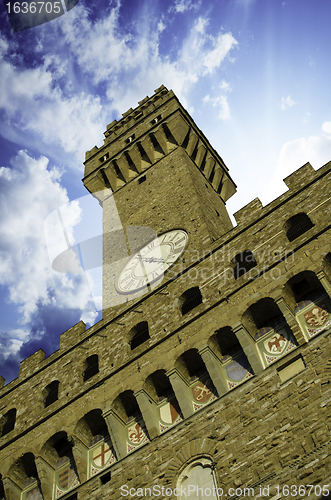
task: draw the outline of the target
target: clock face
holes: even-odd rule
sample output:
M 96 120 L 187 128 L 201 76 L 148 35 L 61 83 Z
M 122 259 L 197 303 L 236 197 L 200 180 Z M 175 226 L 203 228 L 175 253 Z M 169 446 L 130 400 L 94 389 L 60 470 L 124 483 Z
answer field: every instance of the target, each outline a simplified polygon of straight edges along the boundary
M 158 279 L 162 279 L 165 271 L 176 262 L 185 250 L 188 240 L 188 236 L 187 232 L 181 229 L 177 229 L 164 233 L 157 237 L 145 246 L 130 259 L 123 269 L 118 279 L 117 288 L 119 292 L 124 293 L 135 292 L 146 287 Z

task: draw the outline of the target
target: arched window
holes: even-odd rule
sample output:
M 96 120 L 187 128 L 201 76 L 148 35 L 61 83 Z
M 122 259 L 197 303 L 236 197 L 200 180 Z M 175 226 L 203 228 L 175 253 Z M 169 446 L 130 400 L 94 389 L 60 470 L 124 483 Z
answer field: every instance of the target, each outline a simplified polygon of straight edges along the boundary
M 287 237 L 290 242 L 294 240 L 306 232 L 314 226 L 314 225 L 306 213 L 299 213 L 288 219 L 284 227 L 286 232 Z
M 3 424 L 2 428 L 1 437 L 4 436 L 13 430 L 15 426 L 16 418 L 16 409 L 11 409 L 4 415 L 3 420 Z
M 234 257 L 233 262 L 235 265 L 233 272 L 235 279 L 237 279 L 241 276 L 246 273 L 251 269 L 257 266 L 257 262 L 256 261 L 253 253 L 249 250 L 244 250 L 246 251 L 241 252 Z
M 184 292 L 180 299 L 182 316 L 183 315 L 187 313 L 202 303 L 202 296 L 199 287 L 194 287 Z
M 146 341 L 150 338 L 148 326 L 148 322 L 142 322 L 138 324 L 131 330 L 130 335 L 131 339 L 130 340 L 131 351 L 137 347 Z
M 86 367 L 84 373 L 84 381 L 86 381 L 95 375 L 99 372 L 98 360 L 98 356 L 97 354 L 89 356 L 86 360 Z
M 196 500 L 215 499 L 219 500 L 221 491 L 217 486 L 214 468 L 212 461 L 208 458 L 202 457 L 191 462 L 181 473 L 177 482 L 177 486 L 179 494 L 178 498 L 185 498 L 188 491 L 190 491 L 190 496 Z M 182 490 L 183 495 L 180 494 Z
M 47 407 L 53 403 L 58 400 L 59 381 L 52 381 L 45 389 L 45 393 L 44 406 Z

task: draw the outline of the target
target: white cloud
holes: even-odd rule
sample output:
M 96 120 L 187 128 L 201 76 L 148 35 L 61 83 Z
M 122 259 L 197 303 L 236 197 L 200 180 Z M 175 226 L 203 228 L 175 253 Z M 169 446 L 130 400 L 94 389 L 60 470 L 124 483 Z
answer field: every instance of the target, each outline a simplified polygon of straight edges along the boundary
M 285 143 L 281 149 L 278 159 L 276 168 L 271 180 L 265 184 L 265 190 L 264 203 L 272 201 L 274 199 L 287 189 L 283 181 L 283 179 L 308 162 L 310 162 L 314 169 L 318 169 L 331 160 L 331 136 L 311 136 L 306 138 L 302 137 Z M 325 122 L 322 127 L 323 131 L 330 130 L 329 125 L 325 126 L 325 123 L 331 125 L 331 122 Z
M 327 121 L 322 124 L 322 129 L 325 134 L 331 138 L 331 121 Z
M 0 126 L 0 132 L 7 138 L 22 144 L 23 135 L 27 134 L 26 145 L 31 144 L 63 162 L 80 165 L 86 149 L 99 145 L 106 123 L 112 120 L 115 115 L 135 106 L 148 91 L 149 95 L 162 83 L 174 90 L 184 105 L 192 112 L 188 99 L 189 92 L 198 81 L 215 73 L 238 43 L 231 33 L 220 32 L 213 34 L 207 29 L 208 19 L 200 16 L 193 23 L 188 35 L 181 41 L 173 59 L 159 52 L 160 35 L 164 28 L 163 20 L 142 19 L 142 23 L 137 23 L 137 33 L 130 35 L 121 28 L 119 17 L 119 3 L 105 16 L 92 22 L 87 9 L 79 4 L 55 24 L 49 23 L 47 27 L 48 38 L 43 37 L 41 45 L 44 53 L 43 62 L 38 66 L 28 69 L 21 67 L 15 54 L 10 55 L 10 47 L 3 38 L 0 49 L 3 56 L 0 61 L 0 72 L 2 80 L 2 89 L 0 95 L 0 106 L 5 112 L 6 118 Z M 194 3 L 181 1 L 176 4 L 179 9 L 193 8 Z M 52 44 L 50 56 L 46 44 Z M 104 86 L 100 95 L 99 89 L 99 85 Z
M 290 95 L 289 96 L 285 98 L 283 96 L 281 99 L 280 106 L 282 110 L 284 110 L 295 105 L 297 103 L 295 102 L 294 102 Z
M 230 117 L 230 109 L 229 105 L 227 101 L 227 97 L 223 95 L 213 98 L 211 98 L 209 94 L 203 98 L 203 102 L 206 103 L 211 103 L 213 107 L 217 108 L 218 110 L 218 118 L 222 120 L 228 120 Z
M 221 87 L 219 88 L 225 92 L 231 92 L 232 90 L 231 85 L 223 79 L 220 83 L 219 87 Z
M 194 0 L 176 0 L 174 6 L 169 9 L 169 11 L 174 11 L 178 13 L 184 13 L 185 11 L 192 10 L 196 11 L 200 8 L 201 4 L 201 0 L 200 1 Z
M 67 96 L 57 83 L 57 78 L 61 78 L 65 73 L 65 66 L 55 57 L 46 56 L 44 65 L 31 69 L 27 69 L 18 65 L 15 57 L 1 58 L 0 63 L 1 84 L 0 101 L 0 107 L 6 112 L 6 118 L 0 127 L 1 133 L 6 137 L 19 143 L 22 138 L 22 132 L 38 137 L 39 141 L 56 147 L 60 146 L 66 153 L 72 153 L 81 162 L 85 152 L 85 145 L 98 140 L 103 131 L 102 117 L 106 114 L 102 109 L 99 97 L 94 97 L 83 92 Z M 3 44 L 2 54 L 7 50 L 9 45 Z
M 203 65 L 205 68 L 205 73 L 211 74 L 219 67 L 221 63 L 225 58 L 233 47 L 239 44 L 234 38 L 230 32 L 225 34 L 219 34 L 216 40 L 213 40 L 214 49 L 209 52 L 204 56 Z
M 7 196 L 0 196 L 0 209 L 2 216 L 0 220 L 0 284 L 8 286 L 9 292 L 9 300 L 19 306 L 23 323 L 27 324 L 40 307 L 51 304 L 55 309 L 61 310 L 86 308 L 90 298 L 90 291 L 84 276 L 73 279 L 64 274 L 57 273 L 52 270 L 50 261 L 48 257 L 44 233 L 44 221 L 48 214 L 58 207 L 68 202 L 66 191 L 59 183 L 60 175 L 56 169 L 48 169 L 48 160 L 43 157 L 37 160 L 30 157 L 25 151 L 20 151 L 18 155 L 12 160 L 11 167 L 2 167 L 0 171 L 1 193 Z M 79 214 L 72 203 L 73 210 L 72 217 L 66 217 L 66 223 L 71 220 L 72 227 L 79 219 Z

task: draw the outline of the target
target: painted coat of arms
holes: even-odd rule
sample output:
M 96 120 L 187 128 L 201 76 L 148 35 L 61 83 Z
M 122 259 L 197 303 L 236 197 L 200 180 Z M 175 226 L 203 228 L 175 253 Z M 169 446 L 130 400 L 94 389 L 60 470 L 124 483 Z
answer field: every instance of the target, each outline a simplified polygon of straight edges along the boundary
M 166 402 L 166 403 L 159 407 L 160 417 L 160 431 L 163 432 L 173 425 L 183 420 L 183 418 L 178 402 L 176 398 L 175 398 L 170 401 Z
M 143 444 L 150 441 L 149 440 L 147 430 L 143 421 L 138 421 L 140 422 L 135 422 L 131 425 L 129 426 L 127 430 L 128 434 L 128 452 L 132 451 Z
M 94 475 L 104 468 L 114 463 L 116 460 L 111 444 L 109 444 L 105 441 L 101 440 L 103 441 L 99 441 L 98 445 L 91 450 L 89 450 L 90 473 L 90 477 Z
M 252 373 L 250 371 L 250 366 L 246 357 L 242 355 L 237 358 L 233 360 L 225 366 L 225 370 L 226 374 L 228 387 L 230 390 L 242 383 L 249 378 L 252 377 Z
M 263 344 L 266 351 L 267 352 L 271 354 L 280 354 L 285 350 L 287 343 L 287 339 L 280 333 L 275 332 L 273 336 L 268 338 L 269 339 L 265 340 Z
M 57 470 L 56 471 L 55 497 L 58 498 L 66 493 L 70 489 L 74 488 L 80 484 L 79 478 L 77 477 L 76 473 L 68 458 L 66 465 Z M 63 458 L 61 462 L 65 460 L 63 460 Z
M 315 328 L 321 328 L 326 323 L 329 316 L 329 313 L 327 307 L 325 303 L 323 303 L 319 305 L 321 306 L 314 306 L 311 310 L 304 314 L 304 317 L 306 322 L 310 327 Z
M 36 486 L 33 488 L 26 492 L 23 492 L 22 499 L 27 500 L 42 500 L 43 498 L 38 486 Z
M 307 333 L 309 337 L 313 337 L 327 328 L 331 326 L 330 306 L 329 299 L 324 296 L 322 301 L 317 301 L 320 303 L 315 303 L 311 300 L 304 301 L 299 304 L 297 308 L 297 312 L 298 320 L 302 329 Z M 307 311 L 302 314 L 302 308 Z
M 28 500 L 41 500 L 42 498 L 42 496 L 40 492 L 38 487 L 35 488 L 31 490 L 27 493 L 25 498 Z
M 215 388 L 210 378 L 208 378 L 203 381 L 198 381 L 192 388 L 193 400 L 194 398 L 193 405 L 194 411 L 196 411 L 205 405 L 213 401 L 217 398 L 217 393 Z
M 173 424 L 177 419 L 180 414 L 180 409 L 178 403 L 176 399 L 171 400 L 173 401 L 168 402 L 160 408 L 160 416 L 161 420 L 167 424 Z

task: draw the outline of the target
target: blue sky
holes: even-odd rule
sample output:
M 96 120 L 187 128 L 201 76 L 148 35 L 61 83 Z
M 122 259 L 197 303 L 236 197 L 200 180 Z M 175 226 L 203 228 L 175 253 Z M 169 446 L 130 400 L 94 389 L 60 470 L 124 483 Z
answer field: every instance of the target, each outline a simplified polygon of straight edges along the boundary
M 84 274 L 66 275 L 52 271 L 45 240 L 44 221 L 55 210 L 64 205 L 71 243 L 80 237 L 85 218 L 74 200 L 86 195 L 82 182 L 85 151 L 101 145 L 105 126 L 163 84 L 173 90 L 224 160 L 238 186 L 238 192 L 227 204 L 230 215 L 258 196 L 265 205 L 287 189 L 282 179 L 309 160 L 316 170 L 331 159 L 330 29 L 331 5 L 330 0 L 155 0 L 81 1 L 68 13 L 46 24 L 21 32 L 12 34 L 3 3 L 0 8 L 0 193 L 0 373 L 8 382 L 18 375 L 19 361 L 42 347 L 48 355 L 59 347 L 59 334 L 82 319 L 89 325 L 100 319 L 100 312 L 93 310 L 90 288 Z

